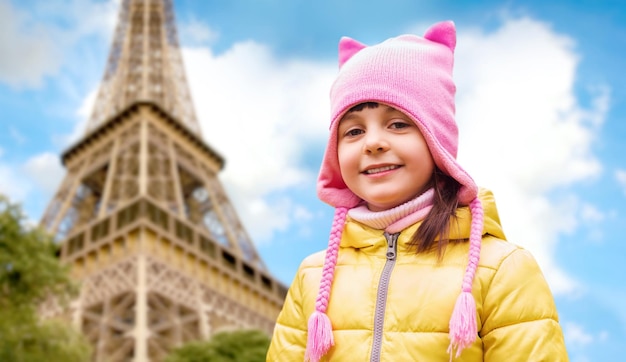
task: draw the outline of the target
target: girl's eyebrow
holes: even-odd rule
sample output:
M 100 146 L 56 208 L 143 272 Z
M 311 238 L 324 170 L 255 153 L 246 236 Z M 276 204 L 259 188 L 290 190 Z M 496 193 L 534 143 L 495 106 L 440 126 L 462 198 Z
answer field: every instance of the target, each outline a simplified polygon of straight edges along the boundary
M 349 120 L 353 119 L 358 118 L 358 113 L 362 110 L 354 111 L 355 110 L 347 112 L 342 118 L 341 116 L 340 122 L 342 122 L 345 120 Z M 381 104 L 380 106 L 385 107 L 384 112 L 387 114 L 394 114 L 392 113 L 405 114 L 393 107 Z
M 386 107 L 385 112 L 386 113 L 397 113 L 404 114 L 404 113 L 395 108 L 394 108 L 390 106 L 383 106 Z
M 352 111 L 352 112 L 347 113 L 340 119 L 340 123 L 346 120 L 349 120 L 354 119 L 359 117 L 355 114 L 357 113 L 356 111 Z

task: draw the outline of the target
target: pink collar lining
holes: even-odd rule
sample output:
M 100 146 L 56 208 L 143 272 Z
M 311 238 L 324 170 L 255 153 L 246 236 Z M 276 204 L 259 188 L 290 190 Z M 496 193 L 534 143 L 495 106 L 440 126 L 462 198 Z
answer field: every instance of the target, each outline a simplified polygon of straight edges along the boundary
M 423 220 L 432 207 L 433 203 L 434 190 L 432 187 L 417 197 L 405 203 L 390 209 L 378 212 L 370 211 L 364 203 L 348 211 L 348 215 L 355 220 L 376 229 L 384 230 L 390 233 L 396 233 L 419 221 Z

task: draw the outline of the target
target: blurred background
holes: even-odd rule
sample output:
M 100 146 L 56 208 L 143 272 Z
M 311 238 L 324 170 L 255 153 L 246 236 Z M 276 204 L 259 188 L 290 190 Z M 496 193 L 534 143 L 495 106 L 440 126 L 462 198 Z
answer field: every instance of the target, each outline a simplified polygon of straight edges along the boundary
M 618 360 L 626 342 L 626 243 L 621 239 L 626 231 L 626 121 L 626 52 L 626 6 L 620 1 L 421 1 L 410 0 L 364 1 L 207 1 L 175 0 L 175 14 L 188 82 L 205 141 L 224 156 L 227 164 L 220 178 L 271 273 L 288 286 L 304 256 L 326 247 L 333 210 L 316 198 L 315 181 L 328 134 L 328 91 L 337 69 L 337 44 L 340 36 L 349 36 L 369 45 L 403 33 L 422 34 L 434 22 L 453 19 L 457 28 L 455 77 L 457 82 L 457 119 L 460 130 L 459 160 L 479 184 L 494 191 L 507 239 L 530 250 L 539 262 L 554 293 L 572 362 Z M 0 0 L 0 192 L 22 205 L 32 223 L 37 223 L 64 175 L 59 155 L 82 136 L 104 71 L 118 14 L 119 0 L 16 1 Z

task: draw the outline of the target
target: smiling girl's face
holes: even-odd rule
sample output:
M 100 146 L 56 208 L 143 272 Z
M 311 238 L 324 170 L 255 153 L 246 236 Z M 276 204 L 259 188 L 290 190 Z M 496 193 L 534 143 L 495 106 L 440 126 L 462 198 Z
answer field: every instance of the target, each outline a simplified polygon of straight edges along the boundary
M 367 203 L 368 208 L 373 211 L 387 210 L 411 200 L 419 195 L 428 188 L 435 168 L 434 162 L 425 140 L 416 125 L 408 116 L 392 107 L 375 103 L 365 103 L 354 108 L 343 116 L 338 127 L 338 159 L 342 177 L 348 188 Z

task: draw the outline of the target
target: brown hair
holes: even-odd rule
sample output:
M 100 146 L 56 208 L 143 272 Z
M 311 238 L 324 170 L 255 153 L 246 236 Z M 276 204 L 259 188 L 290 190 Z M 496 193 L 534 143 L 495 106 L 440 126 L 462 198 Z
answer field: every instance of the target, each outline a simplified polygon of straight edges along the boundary
M 457 195 L 462 185 L 458 181 L 436 168 L 434 172 L 431 183 L 435 190 L 432 208 L 423 221 L 416 232 L 412 235 L 410 245 L 415 246 L 417 253 L 427 252 L 437 247 L 438 256 L 441 257 L 448 243 L 465 241 L 462 239 L 449 239 L 449 230 L 451 218 L 456 217 L 456 210 L 458 206 L 458 200 Z
M 345 114 L 347 114 L 353 112 L 358 112 L 363 110 L 364 109 L 374 109 L 378 107 L 380 103 L 376 102 L 364 102 L 356 105 L 350 108 Z

